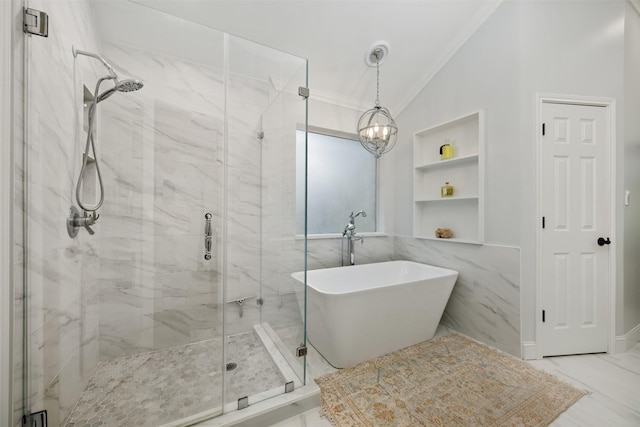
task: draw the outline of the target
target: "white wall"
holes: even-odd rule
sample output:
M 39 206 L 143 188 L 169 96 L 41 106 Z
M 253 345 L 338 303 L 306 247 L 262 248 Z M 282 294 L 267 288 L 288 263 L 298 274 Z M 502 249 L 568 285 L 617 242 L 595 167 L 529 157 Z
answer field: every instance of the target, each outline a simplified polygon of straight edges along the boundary
M 624 113 L 623 56 L 624 2 L 604 1 L 542 2 L 535 1 L 504 2 L 417 96 L 398 117 L 401 139 L 396 152 L 395 231 L 398 236 L 412 235 L 412 194 L 406 188 L 412 188 L 412 134 L 419 130 L 481 108 L 486 109 L 486 173 L 485 190 L 486 224 L 485 240 L 488 245 L 513 245 L 521 248 L 522 341 L 534 340 L 535 326 L 535 234 L 537 228 L 535 181 L 535 95 L 539 92 L 617 98 L 617 136 L 622 139 Z M 618 190 L 618 245 L 622 245 L 622 192 Z M 617 334 L 622 332 L 622 304 L 618 303 Z M 616 185 L 622 189 L 623 168 L 617 170 Z M 624 150 L 618 149 L 618 164 L 622 165 Z M 619 257 L 618 269 L 623 265 Z
M 640 324 L 640 266 L 638 262 L 638 254 L 640 254 L 640 201 L 640 137 L 640 80 L 640 11 L 627 2 L 625 17 L 625 25 L 624 100 L 624 140 L 625 144 L 624 153 L 624 188 L 631 191 L 630 205 L 624 207 L 624 233 L 626 237 L 624 241 L 624 286 L 623 290 L 624 306 L 624 328 L 622 332 L 626 334 Z
M 447 324 L 457 330 L 520 357 L 520 255 L 518 250 L 501 246 L 519 246 L 519 232 L 521 224 L 520 193 L 521 186 L 520 165 L 521 144 L 519 140 L 520 124 L 519 102 L 521 86 L 519 31 L 519 4 L 506 3 L 499 7 L 496 11 L 461 48 L 397 118 L 401 136 L 395 155 L 395 232 L 397 236 L 412 236 L 413 133 L 480 109 L 485 109 L 486 149 L 485 204 L 486 208 L 485 245 L 469 247 L 457 243 L 401 239 L 396 242 L 396 255 L 459 270 L 462 274 L 453 292 L 443 320 Z
M 397 118 L 400 136 L 396 154 L 395 231 L 398 236 L 412 236 L 412 192 L 407 190 L 413 188 L 412 145 L 412 134 L 418 131 L 480 109 L 486 109 L 486 163 L 485 194 L 486 217 L 485 234 L 486 242 L 493 244 L 518 245 L 519 241 L 520 216 L 520 201 L 518 197 L 520 186 L 519 159 L 520 155 L 519 132 L 519 117 L 517 103 L 520 86 L 520 55 L 518 37 L 517 5 L 509 3 L 500 7 L 460 50 L 451 59 Z
M 522 147 L 521 168 L 522 180 L 521 195 L 522 211 L 520 243 L 522 250 L 522 309 L 523 341 L 533 340 L 535 329 L 535 233 L 539 222 L 535 215 L 536 210 L 535 179 L 535 94 L 540 92 L 613 98 L 617 100 L 617 144 L 621 148 L 623 131 L 623 55 L 624 3 L 607 1 L 551 2 L 522 2 L 519 21 L 522 57 L 522 92 L 519 101 L 521 112 L 521 141 Z M 616 233 L 618 256 L 617 270 L 621 272 L 622 248 L 622 208 L 620 190 L 617 194 L 617 226 Z M 618 149 L 617 168 L 614 179 L 618 189 L 622 188 L 622 149 Z M 622 333 L 622 306 L 618 303 L 616 333 Z M 621 273 L 618 277 L 618 289 L 621 282 Z

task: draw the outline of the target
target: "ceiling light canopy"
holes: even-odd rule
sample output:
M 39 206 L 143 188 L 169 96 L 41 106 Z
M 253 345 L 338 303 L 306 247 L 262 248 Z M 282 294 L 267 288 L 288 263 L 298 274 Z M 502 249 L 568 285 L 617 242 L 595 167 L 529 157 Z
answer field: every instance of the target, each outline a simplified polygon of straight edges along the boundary
M 375 66 L 377 73 L 377 89 L 375 105 L 372 109 L 366 111 L 360 118 L 358 122 L 358 137 L 361 144 L 364 148 L 378 158 L 392 149 L 396 142 L 398 129 L 388 109 L 380 105 L 379 96 L 379 66 L 383 59 L 388 54 L 389 48 L 387 42 L 378 42 L 370 49 L 364 61 L 370 66 Z

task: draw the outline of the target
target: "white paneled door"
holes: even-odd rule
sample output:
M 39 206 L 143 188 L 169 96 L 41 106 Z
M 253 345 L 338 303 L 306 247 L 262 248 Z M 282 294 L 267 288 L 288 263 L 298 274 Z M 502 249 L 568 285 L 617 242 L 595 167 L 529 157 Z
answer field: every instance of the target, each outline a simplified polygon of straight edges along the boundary
M 539 336 L 542 356 L 603 352 L 607 351 L 609 323 L 610 237 L 610 146 L 607 108 L 599 106 L 578 105 L 544 102 L 542 106 L 543 133 L 540 150 L 541 211 L 543 215 L 541 237 L 540 317 L 542 330 Z

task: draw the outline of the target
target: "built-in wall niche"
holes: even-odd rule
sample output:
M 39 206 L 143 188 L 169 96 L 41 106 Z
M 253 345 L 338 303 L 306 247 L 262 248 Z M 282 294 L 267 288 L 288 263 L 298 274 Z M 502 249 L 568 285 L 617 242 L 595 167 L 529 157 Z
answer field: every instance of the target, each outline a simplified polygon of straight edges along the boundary
M 98 203 L 98 185 L 96 163 L 92 153 L 88 157 L 81 191 L 81 195 L 84 205 L 93 206 Z M 83 103 L 82 107 L 83 115 L 83 125 L 81 145 L 82 149 L 82 156 L 86 155 L 85 150 L 89 129 L 89 111 L 91 107 L 95 102 L 95 99 L 93 95 L 86 85 L 83 85 Z M 83 162 L 85 158 L 81 158 L 81 162 Z M 91 153 L 90 148 L 88 153 Z
M 414 237 L 429 239 L 468 243 L 483 243 L 484 236 L 484 112 L 481 110 L 414 133 Z M 436 229 L 450 229 L 452 234 L 451 238 L 436 238 Z M 453 195 L 443 197 L 442 187 L 448 184 L 453 188 Z M 441 147 L 449 145 L 448 152 L 442 153 Z

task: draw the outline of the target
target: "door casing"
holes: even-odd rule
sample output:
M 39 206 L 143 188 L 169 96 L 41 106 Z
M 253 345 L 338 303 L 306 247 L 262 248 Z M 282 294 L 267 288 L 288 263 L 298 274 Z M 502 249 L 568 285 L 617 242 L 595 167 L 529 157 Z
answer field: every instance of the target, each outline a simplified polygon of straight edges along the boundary
M 610 184 L 610 236 L 614 244 L 609 246 L 609 276 L 608 297 L 609 305 L 608 309 L 609 327 L 607 345 L 607 353 L 615 353 L 616 273 L 616 249 L 618 242 L 616 234 L 616 140 L 616 101 L 612 98 L 593 97 L 573 95 L 565 95 L 537 93 L 535 106 L 536 116 L 535 126 L 536 156 L 535 178 L 536 188 L 536 220 L 535 224 L 536 234 L 536 305 L 535 313 L 536 319 L 535 323 L 536 359 L 542 359 L 542 345 L 540 345 L 542 337 L 542 319 L 541 312 L 543 308 L 541 304 L 542 298 L 542 291 L 541 278 L 542 268 L 541 221 L 542 213 L 541 209 L 542 199 L 541 143 L 542 113 L 543 104 L 550 103 L 592 106 L 605 107 L 606 111 L 608 130 L 607 136 L 609 140 Z

